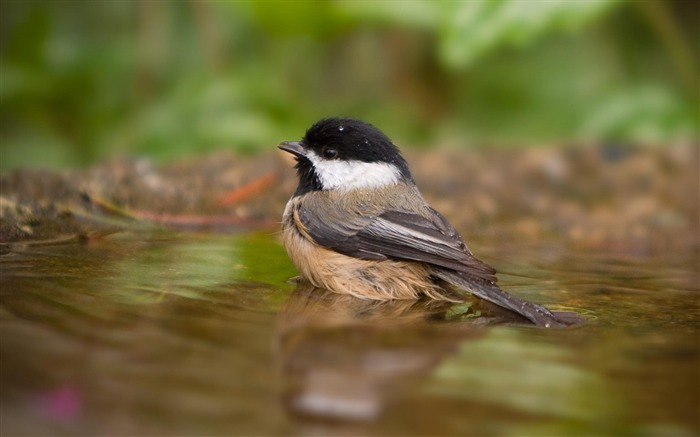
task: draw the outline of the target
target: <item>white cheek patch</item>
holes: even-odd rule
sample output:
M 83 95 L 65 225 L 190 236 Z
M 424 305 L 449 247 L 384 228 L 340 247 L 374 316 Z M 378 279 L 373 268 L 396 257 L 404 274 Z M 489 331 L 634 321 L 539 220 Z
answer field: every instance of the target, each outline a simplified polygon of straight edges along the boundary
M 341 189 L 376 188 L 396 184 L 400 179 L 400 171 L 396 166 L 381 162 L 370 163 L 361 161 L 325 160 L 321 158 L 313 152 L 309 152 L 306 156 L 313 164 L 322 186 L 324 190 Z

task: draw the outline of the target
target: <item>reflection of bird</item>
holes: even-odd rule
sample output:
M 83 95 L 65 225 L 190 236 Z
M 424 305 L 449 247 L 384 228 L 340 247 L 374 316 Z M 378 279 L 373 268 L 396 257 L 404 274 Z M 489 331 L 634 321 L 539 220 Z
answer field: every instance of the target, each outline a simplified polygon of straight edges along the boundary
M 306 281 L 301 281 L 279 314 L 277 332 L 278 346 L 285 383 L 284 404 L 289 411 L 304 416 L 329 419 L 368 420 L 376 418 L 391 401 L 396 393 L 418 377 L 428 374 L 436 366 L 464 340 L 482 335 L 482 319 L 473 318 L 461 323 L 445 323 L 446 312 L 453 304 L 445 301 L 427 300 L 398 300 L 384 302 L 362 299 L 317 288 Z M 491 323 L 499 323 L 499 318 L 483 318 Z
M 284 242 L 289 255 L 303 277 L 315 285 L 336 292 L 377 300 L 414 299 L 422 295 L 439 300 L 455 300 L 458 296 L 453 287 L 468 291 L 477 296 L 522 315 L 537 325 L 548 326 L 566 325 L 544 307 L 511 296 L 496 285 L 495 270 L 474 257 L 454 228 L 441 214 L 429 206 L 418 191 L 406 162 L 394 144 L 380 130 L 369 124 L 355 119 L 331 118 L 321 120 L 311 127 L 300 142 L 284 142 L 278 147 L 296 156 L 299 185 L 286 207 L 283 218 Z

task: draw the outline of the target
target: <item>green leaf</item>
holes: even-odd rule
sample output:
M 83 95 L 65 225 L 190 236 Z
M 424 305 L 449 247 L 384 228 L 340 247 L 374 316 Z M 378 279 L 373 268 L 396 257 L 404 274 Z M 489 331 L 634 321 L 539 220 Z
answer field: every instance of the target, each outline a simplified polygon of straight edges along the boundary
M 560 0 L 544 1 L 510 0 L 491 1 L 483 0 L 450 3 L 455 9 L 445 14 L 439 44 L 440 60 L 452 68 L 462 68 L 471 65 L 480 57 L 503 46 L 523 46 L 551 33 L 576 30 L 594 21 L 619 0 L 590 0 L 582 1 Z

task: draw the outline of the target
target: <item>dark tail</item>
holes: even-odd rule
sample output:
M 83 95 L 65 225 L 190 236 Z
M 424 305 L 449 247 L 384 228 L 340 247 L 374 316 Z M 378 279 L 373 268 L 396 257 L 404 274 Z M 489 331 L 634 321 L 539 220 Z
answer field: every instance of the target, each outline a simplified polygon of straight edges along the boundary
M 564 327 L 570 324 L 561 320 L 546 308 L 540 305 L 522 300 L 506 292 L 494 283 L 469 278 L 456 272 L 443 271 L 436 274 L 439 278 L 448 282 L 453 285 L 465 290 L 480 298 L 521 315 L 529 320 L 536 325 L 547 327 Z

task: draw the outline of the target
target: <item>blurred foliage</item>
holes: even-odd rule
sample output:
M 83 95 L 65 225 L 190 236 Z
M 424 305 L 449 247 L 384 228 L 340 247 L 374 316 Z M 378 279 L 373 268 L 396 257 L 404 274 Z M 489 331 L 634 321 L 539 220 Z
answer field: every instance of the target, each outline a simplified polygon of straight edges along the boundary
M 698 11 L 695 2 L 643 0 L 631 2 L 616 0 L 513 0 L 446 2 L 281 1 L 277 2 L 147 1 L 58 2 L 53 0 L 2 0 L 0 13 L 0 73 L 1 143 L 0 167 L 83 165 L 113 154 L 145 154 L 162 159 L 221 148 L 248 150 L 269 149 L 282 140 L 299 138 L 310 123 L 323 116 L 350 115 L 364 118 L 380 126 L 400 144 L 525 144 L 579 141 L 628 141 L 659 144 L 694 138 L 698 114 Z

